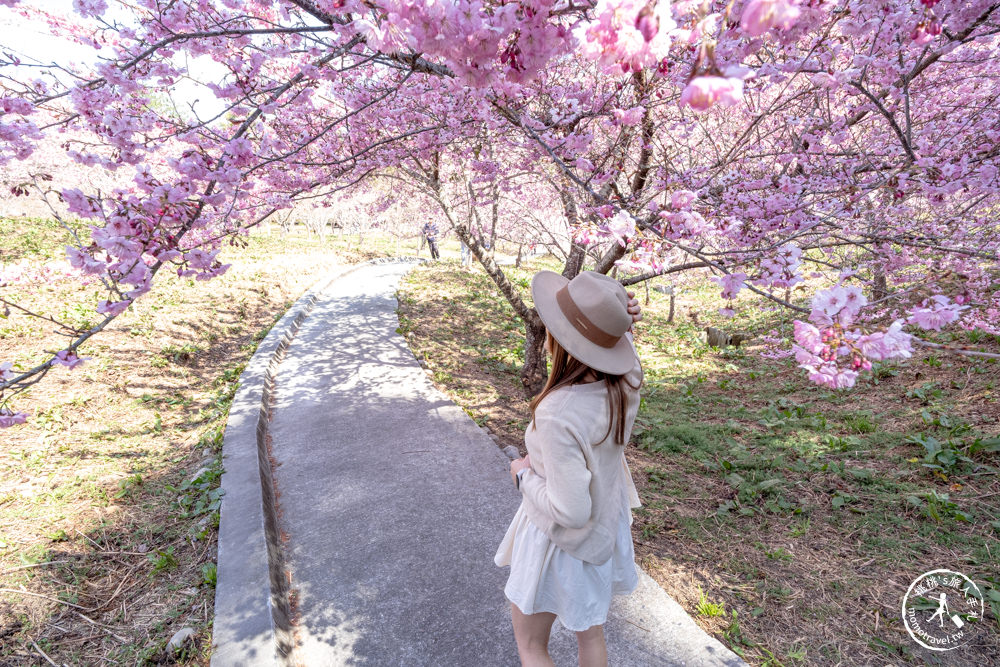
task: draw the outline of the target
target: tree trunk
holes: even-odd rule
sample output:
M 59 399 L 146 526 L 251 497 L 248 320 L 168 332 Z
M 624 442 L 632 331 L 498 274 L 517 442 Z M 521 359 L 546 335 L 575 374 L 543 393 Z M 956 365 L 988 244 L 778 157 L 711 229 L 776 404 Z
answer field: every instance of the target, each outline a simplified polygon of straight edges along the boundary
M 492 189 L 493 199 L 491 209 L 490 247 L 491 255 L 495 254 L 497 238 L 496 240 L 498 217 L 499 191 L 499 186 L 495 183 Z
M 880 266 L 875 268 L 873 283 L 872 300 L 877 301 L 884 299 L 888 296 L 887 282 L 885 273 L 883 268 Z
M 672 285 L 669 294 L 669 311 L 668 318 L 667 322 L 672 324 L 674 320 L 675 310 L 675 291 Z
M 582 271 L 586 253 L 585 249 L 580 243 L 572 242 L 569 255 L 567 258 L 562 275 L 569 279 L 573 279 Z
M 533 396 L 543 389 L 546 377 L 544 345 L 545 335 L 545 328 L 534 308 L 530 308 L 525 304 L 518 291 L 496 263 L 491 255 L 470 232 L 468 228 L 460 224 L 455 224 L 454 229 L 459 239 L 465 243 L 521 319 L 525 322 L 526 333 L 525 350 L 525 362 L 521 374 L 521 380 L 527 396 Z
M 626 252 L 625 247 L 615 241 L 611 247 L 601 258 L 594 270 L 599 273 L 606 274 L 614 268 L 617 261 L 623 258 Z
M 571 239 L 570 251 L 561 275 L 571 280 L 577 276 L 582 269 L 586 253 L 586 248 L 574 240 L 575 233 L 579 226 L 578 210 L 572 193 L 569 189 L 568 179 L 564 178 L 564 187 L 560 189 L 559 194 L 570 231 Z

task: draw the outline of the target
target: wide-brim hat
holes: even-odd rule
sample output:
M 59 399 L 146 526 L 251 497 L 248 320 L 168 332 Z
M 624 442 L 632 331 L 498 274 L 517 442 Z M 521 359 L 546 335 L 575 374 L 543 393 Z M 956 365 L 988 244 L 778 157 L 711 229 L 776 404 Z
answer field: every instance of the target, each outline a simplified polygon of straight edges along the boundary
M 595 370 L 614 375 L 623 375 L 633 368 L 635 361 L 633 347 L 625 335 L 633 321 L 627 310 L 628 298 L 624 288 L 618 281 L 602 274 L 591 271 L 582 272 L 571 280 L 553 271 L 541 271 L 534 276 L 531 287 L 535 307 L 543 323 L 558 343 L 572 356 Z

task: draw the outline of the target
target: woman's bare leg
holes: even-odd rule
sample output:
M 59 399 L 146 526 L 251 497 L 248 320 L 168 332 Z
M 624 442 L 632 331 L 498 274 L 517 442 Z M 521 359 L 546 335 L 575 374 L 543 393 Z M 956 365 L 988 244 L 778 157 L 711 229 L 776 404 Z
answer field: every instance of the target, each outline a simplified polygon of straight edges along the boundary
M 515 604 L 511 604 L 512 619 L 514 631 L 522 667 L 554 667 L 554 663 L 548 653 L 547 648 L 552 625 L 556 617 L 555 614 L 544 612 L 526 615 Z
M 607 667 L 607 649 L 602 625 L 596 625 L 584 631 L 576 633 L 578 642 L 579 662 L 580 667 Z

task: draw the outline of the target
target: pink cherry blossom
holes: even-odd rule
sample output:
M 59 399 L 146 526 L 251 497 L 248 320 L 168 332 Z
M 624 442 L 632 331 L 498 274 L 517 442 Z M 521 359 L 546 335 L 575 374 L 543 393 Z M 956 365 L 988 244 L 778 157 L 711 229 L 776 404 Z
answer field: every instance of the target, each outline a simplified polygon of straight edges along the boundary
M 23 412 L 15 412 L 5 407 L 0 409 L 0 428 L 8 428 L 15 425 L 25 423 L 28 415 Z
M 697 195 L 689 190 L 682 189 L 672 193 L 671 198 L 671 206 L 675 209 L 686 209 L 697 199 Z
M 619 211 L 617 215 L 606 223 L 607 231 L 612 234 L 615 239 L 620 245 L 625 246 L 630 238 L 634 236 L 636 232 L 636 226 L 635 221 L 630 215 L 623 211 Z
M 863 306 L 867 304 L 867 299 L 857 286 L 845 287 L 839 285 L 832 288 L 818 292 L 813 298 L 812 304 L 813 308 L 809 319 L 818 324 L 828 324 L 835 320 L 844 325 L 850 324 L 855 318 Z
M 669 53 L 671 44 L 670 33 L 676 26 L 669 2 L 659 1 L 651 4 L 644 0 L 598 0 L 593 12 L 594 20 L 581 23 L 576 29 L 575 34 L 581 45 L 581 53 L 586 57 L 595 59 L 607 71 L 639 71 L 645 68 L 657 66 Z
M 641 106 L 637 106 L 626 110 L 615 109 L 613 113 L 617 123 L 630 126 L 638 124 L 642 118 L 645 109 Z
M 811 324 L 795 320 L 793 324 L 795 341 L 807 351 L 814 355 L 819 353 L 824 346 L 819 329 Z
M 721 298 L 728 299 L 734 299 L 744 285 L 747 275 L 741 272 L 724 275 L 713 279 L 724 288 L 721 293 Z
M 115 302 L 111 302 L 107 300 L 100 300 L 96 309 L 99 314 L 104 314 L 112 316 L 116 316 L 125 311 L 131 303 L 131 300 L 124 300 Z
M 717 104 L 724 106 L 731 106 L 742 100 L 743 94 L 743 80 L 735 77 L 710 76 L 697 76 L 688 83 L 681 94 L 679 102 L 681 106 L 688 106 L 697 111 L 706 111 Z
M 918 342 L 903 327 L 938 329 L 948 324 L 988 332 L 1000 331 L 1000 298 L 992 270 L 999 250 L 995 211 L 1000 207 L 1000 163 L 996 105 L 1000 48 L 994 30 L 1000 9 L 987 0 L 899 2 L 762 0 L 720 3 L 625 0 L 519 3 L 322 0 L 288 3 L 259 0 L 206 2 L 75 0 L 75 12 L 54 12 L 43 2 L 23 3 L 12 14 L 94 56 L 25 69 L 15 65 L 0 83 L 0 176 L 14 201 L 28 200 L 89 224 L 66 251 L 66 263 L 22 261 L 0 266 L 0 283 L 26 285 L 55 280 L 102 281 L 93 303 L 107 320 L 149 291 L 160 269 L 207 281 L 227 270 L 227 243 L 241 241 L 263 221 L 313 208 L 404 236 L 417 219 L 446 220 L 529 247 L 541 241 L 568 255 L 573 239 L 622 269 L 637 273 L 686 264 L 742 279 L 779 309 L 815 294 L 809 318 L 784 345 L 816 382 L 844 387 L 876 360 L 907 357 Z M 218 109 L 194 109 L 181 91 L 201 59 L 219 68 L 198 92 Z M 723 285 L 722 311 L 730 310 L 738 284 Z M 21 388 L 38 374 L 14 384 L 0 379 L 0 394 Z M 97 331 L 88 330 L 65 344 L 71 350 Z
M 968 307 L 952 303 L 948 297 L 941 295 L 937 295 L 928 300 L 922 307 L 915 308 L 910 311 L 910 316 L 906 319 L 907 323 L 916 325 L 923 329 L 939 331 L 944 326 L 958 320 L 960 311 L 968 309 Z
M 655 37 L 659 30 L 659 19 L 648 3 L 638 14 L 635 21 L 635 28 L 639 31 L 646 42 L 650 42 Z
M 74 369 L 85 361 L 89 359 L 88 357 L 79 357 L 75 351 L 65 350 L 57 352 L 51 363 L 65 366 L 70 369 Z
M 82 15 L 87 16 L 98 16 L 107 11 L 107 4 L 106 0 L 73 0 L 73 6 L 75 10 Z
M 800 16 L 801 12 L 798 6 L 798 0 L 750 0 L 745 6 L 739 22 L 743 31 L 752 37 L 759 37 L 773 28 L 788 30 Z

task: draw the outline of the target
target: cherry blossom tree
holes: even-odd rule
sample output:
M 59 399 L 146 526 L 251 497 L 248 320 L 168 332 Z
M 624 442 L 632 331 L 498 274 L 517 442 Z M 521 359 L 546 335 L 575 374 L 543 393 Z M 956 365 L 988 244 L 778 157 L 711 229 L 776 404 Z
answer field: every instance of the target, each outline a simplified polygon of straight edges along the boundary
M 0 0 L 0 5 L 96 53 L 91 65 L 23 61 L 8 53 L 0 63 L 0 165 L 12 170 L 54 137 L 77 169 L 107 173 L 120 187 L 96 192 L 54 177 L 50 170 L 33 170 L 12 187 L 47 204 L 56 219 L 83 218 L 93 225 L 67 249 L 67 259 L 81 277 L 102 281 L 107 293 L 96 306 L 103 319 L 87 331 L 66 327 L 67 344 L 34 369 L 0 365 L 1 425 L 24 420 L 9 400 L 56 365 L 79 365 L 78 348 L 143 295 L 163 268 L 204 281 L 226 271 L 224 243 L 302 201 L 328 202 L 374 175 L 405 169 L 425 174 L 435 157 L 449 152 L 467 166 L 467 212 L 482 216 L 516 182 L 486 170 L 515 156 L 543 161 L 557 210 L 574 234 L 566 268 L 580 271 L 590 244 L 603 244 L 595 270 L 631 270 L 633 281 L 698 267 L 719 277 L 726 308 L 736 308 L 747 290 L 809 317 L 796 325 L 796 358 L 816 383 L 847 388 L 873 360 L 907 356 L 922 340 L 913 332 L 950 325 L 997 332 L 1000 310 L 997 270 L 998 36 L 1000 4 L 984 0 L 911 0 L 892 3 L 834 0 L 637 1 L 633 0 L 453 0 L 423 4 L 396 0 L 73 0 L 71 14 L 31 0 Z M 201 90 L 217 104 L 210 112 L 176 94 L 196 59 L 207 60 L 218 74 L 205 77 Z M 808 272 L 837 276 L 805 309 L 782 295 Z

